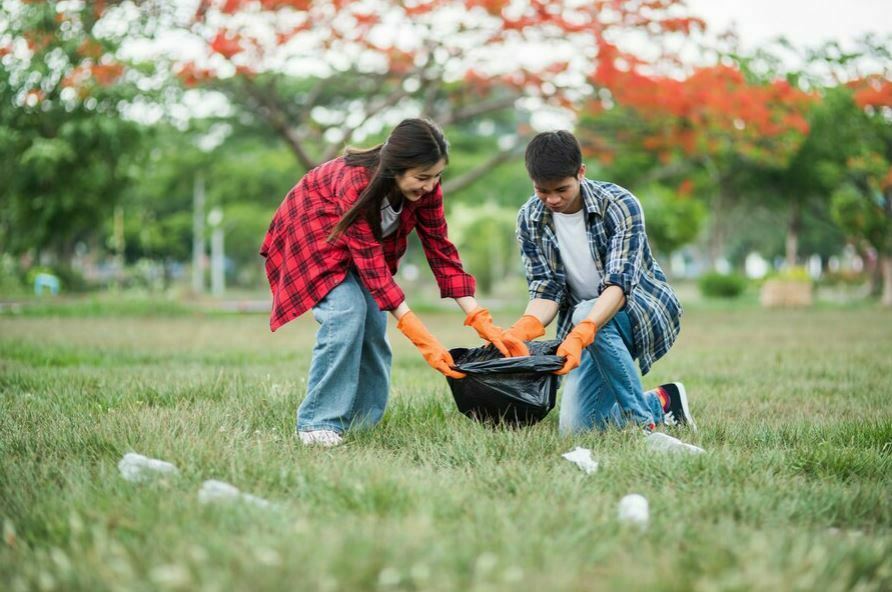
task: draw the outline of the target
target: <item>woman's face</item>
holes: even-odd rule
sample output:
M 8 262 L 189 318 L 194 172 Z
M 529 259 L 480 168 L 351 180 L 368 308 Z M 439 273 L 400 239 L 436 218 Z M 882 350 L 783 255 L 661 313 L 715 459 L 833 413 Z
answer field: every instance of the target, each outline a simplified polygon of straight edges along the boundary
M 432 165 L 416 167 L 407 170 L 401 174 L 396 175 L 395 180 L 398 188 L 404 197 L 410 201 L 416 201 L 426 194 L 431 192 L 440 180 L 442 173 L 446 166 L 445 158 Z

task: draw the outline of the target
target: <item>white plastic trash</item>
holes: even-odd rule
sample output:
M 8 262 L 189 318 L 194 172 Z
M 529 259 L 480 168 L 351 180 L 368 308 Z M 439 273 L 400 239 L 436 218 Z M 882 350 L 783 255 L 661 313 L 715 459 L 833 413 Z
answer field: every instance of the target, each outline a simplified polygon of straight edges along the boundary
M 244 501 L 259 507 L 270 507 L 271 503 L 264 499 L 250 494 L 244 493 L 234 486 L 228 483 L 217 480 L 205 480 L 198 493 L 199 502 L 205 504 L 210 503 L 223 502 Z
M 133 482 L 143 482 L 161 476 L 175 476 L 180 473 L 176 466 L 168 462 L 151 458 L 132 452 L 124 455 L 118 464 L 119 471 L 125 480 Z
M 653 450 L 661 452 L 687 454 L 700 454 L 705 452 L 703 449 L 694 445 L 685 443 L 673 437 L 661 432 L 654 432 L 646 436 L 646 442 L 648 447 Z
M 575 447 L 572 451 L 562 454 L 562 457 L 574 463 L 587 474 L 591 474 L 597 471 L 599 466 L 598 462 L 592 458 L 591 450 L 583 447 Z
M 647 526 L 649 519 L 649 505 L 647 499 L 643 496 L 636 493 L 625 495 L 620 501 L 618 507 L 618 517 L 621 522 L 637 525 L 641 527 Z

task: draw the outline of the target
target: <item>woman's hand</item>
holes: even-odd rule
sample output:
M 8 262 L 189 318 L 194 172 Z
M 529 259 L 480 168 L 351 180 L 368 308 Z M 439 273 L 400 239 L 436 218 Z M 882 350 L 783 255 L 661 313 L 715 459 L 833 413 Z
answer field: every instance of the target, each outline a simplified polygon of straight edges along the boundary
M 404 313 L 397 323 L 397 327 L 419 350 L 429 365 L 446 376 L 458 379 L 464 378 L 466 375 L 453 369 L 454 361 L 451 355 L 427 329 L 415 313 L 409 311 Z
M 523 341 L 512 335 L 507 335 L 503 329 L 494 325 L 490 313 L 486 308 L 479 306 L 468 314 L 465 321 L 465 325 L 473 327 L 481 338 L 492 343 L 505 357 L 528 356 L 529 352 Z

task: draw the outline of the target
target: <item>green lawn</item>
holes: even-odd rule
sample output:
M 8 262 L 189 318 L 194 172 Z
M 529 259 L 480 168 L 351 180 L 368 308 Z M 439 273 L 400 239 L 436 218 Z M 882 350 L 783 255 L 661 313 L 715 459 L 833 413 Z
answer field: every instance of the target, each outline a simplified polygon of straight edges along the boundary
M 560 439 L 556 432 L 556 412 L 531 430 L 493 430 L 473 423 L 456 412 L 445 379 L 428 368 L 408 341 L 393 330 L 395 361 L 391 402 L 383 423 L 373 431 L 351 435 L 346 446 L 331 450 L 304 449 L 293 440 L 293 417 L 303 393 L 314 329 L 309 315 L 270 335 L 263 316 L 207 316 L 190 313 L 77 317 L 0 316 L 0 488 L 0 590 L 502 590 L 890 590 L 892 580 L 892 313 L 871 308 L 787 312 L 740 308 L 704 307 L 687 311 L 679 343 L 645 379 L 645 386 L 683 379 L 701 432 L 677 435 L 708 450 L 695 458 L 649 454 L 634 429 Z M 116 465 L 128 450 L 167 460 L 180 467 L 181 476 L 142 485 L 125 482 Z M 196 496 L 202 482 L 213 477 L 276 503 L 274 509 L 237 505 L 201 505 Z M 477 339 L 456 314 L 422 313 L 422 318 L 448 346 L 473 345 Z M 616 521 L 616 502 L 631 491 L 648 497 L 652 524 L 643 534 Z M 577 445 L 591 448 L 602 469 L 586 475 L 559 456 Z

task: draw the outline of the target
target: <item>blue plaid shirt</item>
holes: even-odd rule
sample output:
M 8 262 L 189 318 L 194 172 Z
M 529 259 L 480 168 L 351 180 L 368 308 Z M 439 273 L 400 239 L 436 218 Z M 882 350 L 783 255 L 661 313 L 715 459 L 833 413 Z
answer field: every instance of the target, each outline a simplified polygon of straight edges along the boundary
M 625 309 L 631 320 L 634 338 L 633 357 L 638 359 L 642 374 L 646 374 L 654 362 L 668 351 L 679 333 L 682 308 L 658 263 L 653 259 L 645 231 L 644 216 L 639 200 L 628 191 L 614 184 L 584 179 L 580 185 L 587 224 L 588 247 L 601 279 L 598 294 L 611 284 L 621 287 L 626 297 Z M 518 214 L 516 235 L 521 247 L 521 254 L 527 280 L 530 300 L 538 298 L 559 303 L 558 338 L 563 340 L 572 328 L 572 309 L 578 302 L 569 289 L 550 210 L 534 195 L 527 201 Z

